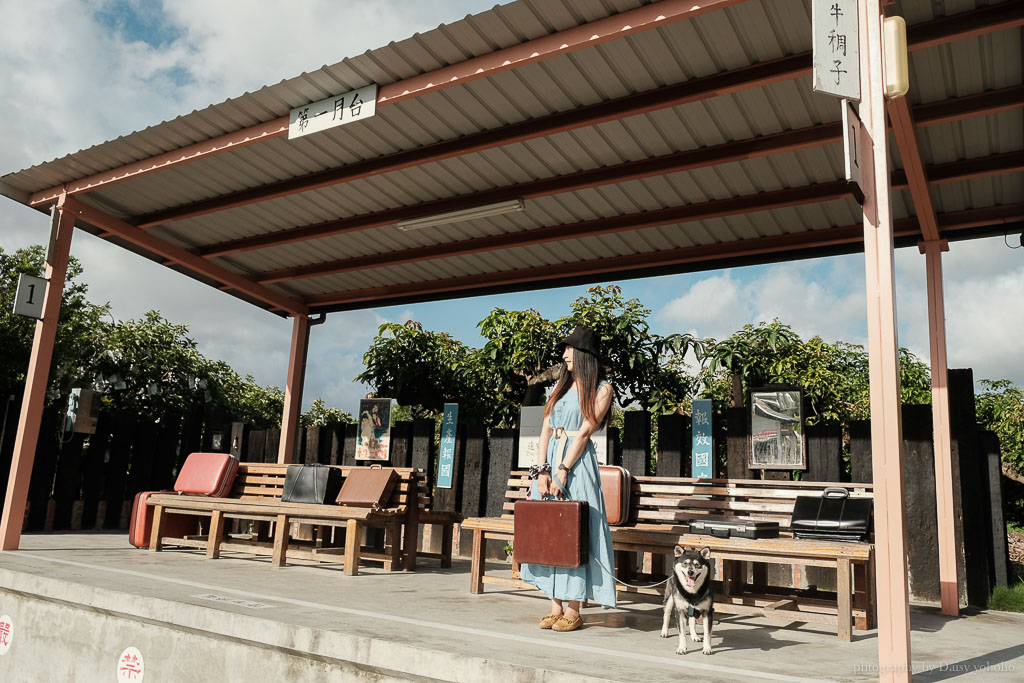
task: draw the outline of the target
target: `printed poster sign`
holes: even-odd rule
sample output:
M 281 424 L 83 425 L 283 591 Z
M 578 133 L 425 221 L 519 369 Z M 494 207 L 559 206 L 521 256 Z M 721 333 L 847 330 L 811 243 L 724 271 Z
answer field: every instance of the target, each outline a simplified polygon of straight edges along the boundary
M 543 422 L 544 406 L 522 406 L 519 427 L 519 452 L 517 462 L 517 467 L 526 468 L 537 463 L 539 439 Z M 602 465 L 608 464 L 608 434 L 607 425 L 596 431 L 590 438 L 595 446 L 598 462 Z
M 445 403 L 443 413 L 440 444 L 440 456 L 438 465 L 437 488 L 452 488 L 455 442 L 457 430 L 458 412 L 458 403 Z
M 355 460 L 366 460 L 385 461 L 389 460 L 389 452 L 391 412 L 392 399 L 388 398 L 381 399 L 364 399 L 360 401 L 358 415 L 358 427 Z
M 713 418 L 712 401 L 708 399 L 695 399 L 692 403 L 692 458 L 691 477 L 696 478 L 713 478 L 714 445 L 713 440 Z

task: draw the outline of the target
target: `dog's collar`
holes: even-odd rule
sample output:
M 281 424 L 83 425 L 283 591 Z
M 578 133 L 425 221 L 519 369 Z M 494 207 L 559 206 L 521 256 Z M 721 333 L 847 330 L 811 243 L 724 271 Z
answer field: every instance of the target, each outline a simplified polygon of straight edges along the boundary
M 687 608 L 687 617 L 691 619 L 695 617 L 695 609 L 693 605 L 688 603 Z

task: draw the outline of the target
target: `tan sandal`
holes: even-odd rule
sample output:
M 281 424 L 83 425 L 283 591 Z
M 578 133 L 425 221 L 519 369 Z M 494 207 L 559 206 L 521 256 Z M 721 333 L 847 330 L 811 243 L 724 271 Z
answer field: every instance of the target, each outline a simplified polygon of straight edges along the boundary
M 566 632 L 575 630 L 581 627 L 583 622 L 581 616 L 577 616 L 575 619 L 571 620 L 563 615 L 551 627 L 553 631 Z
M 548 614 L 540 620 L 539 624 L 539 628 L 544 629 L 552 629 L 554 624 L 562 617 L 562 615 Z

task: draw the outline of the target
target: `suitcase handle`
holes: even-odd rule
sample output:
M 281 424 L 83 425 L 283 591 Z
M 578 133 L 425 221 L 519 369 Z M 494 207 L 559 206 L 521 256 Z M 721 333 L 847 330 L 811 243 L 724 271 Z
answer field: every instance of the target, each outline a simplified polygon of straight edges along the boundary
M 716 528 L 712 527 L 710 530 L 712 536 L 718 538 L 729 538 L 730 534 L 729 529 L 725 528 Z
M 832 498 L 841 499 L 849 497 L 849 490 L 843 487 L 828 487 L 823 490 L 822 497 L 825 498 Z

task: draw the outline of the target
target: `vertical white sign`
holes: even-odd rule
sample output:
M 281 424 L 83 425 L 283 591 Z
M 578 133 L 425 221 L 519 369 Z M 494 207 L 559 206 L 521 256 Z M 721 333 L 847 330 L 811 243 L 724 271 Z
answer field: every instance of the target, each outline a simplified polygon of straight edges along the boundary
M 16 314 L 39 319 L 43 318 L 43 301 L 47 284 L 46 279 L 22 273 L 19 278 L 13 310 Z
M 860 102 L 858 1 L 854 0 L 813 0 L 812 10 L 813 58 L 812 90 Z

